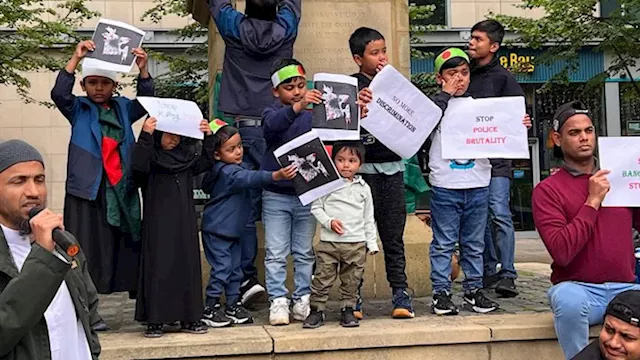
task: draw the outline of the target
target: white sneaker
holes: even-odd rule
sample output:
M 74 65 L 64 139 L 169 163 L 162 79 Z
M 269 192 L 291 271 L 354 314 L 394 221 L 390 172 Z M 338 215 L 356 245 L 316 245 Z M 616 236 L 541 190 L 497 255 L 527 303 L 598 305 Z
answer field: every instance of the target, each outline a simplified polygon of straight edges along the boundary
M 289 299 L 282 297 L 273 300 L 270 306 L 270 311 L 269 320 L 270 324 L 274 326 L 279 325 L 287 325 L 291 322 L 289 318 L 290 314 L 289 306 L 290 304 Z
M 294 320 L 300 321 L 304 321 L 308 317 L 310 313 L 310 295 L 308 294 L 301 297 L 301 298 L 294 302 L 293 309 L 293 316 Z

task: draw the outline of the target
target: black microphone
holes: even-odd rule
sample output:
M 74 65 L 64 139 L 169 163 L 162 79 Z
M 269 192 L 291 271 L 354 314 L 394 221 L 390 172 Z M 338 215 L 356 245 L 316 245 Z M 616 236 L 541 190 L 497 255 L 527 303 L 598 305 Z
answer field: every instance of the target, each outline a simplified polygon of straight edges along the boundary
M 59 228 L 55 228 L 52 233 L 53 241 L 58 245 L 65 251 L 68 256 L 73 257 L 77 255 L 79 251 L 79 246 L 74 240 L 73 236 L 70 232 L 63 230 Z M 29 212 L 29 220 L 30 220 L 41 212 L 44 209 L 40 207 L 33 207 Z M 30 226 L 28 225 L 30 231 Z M 29 222 L 26 223 L 29 224 Z

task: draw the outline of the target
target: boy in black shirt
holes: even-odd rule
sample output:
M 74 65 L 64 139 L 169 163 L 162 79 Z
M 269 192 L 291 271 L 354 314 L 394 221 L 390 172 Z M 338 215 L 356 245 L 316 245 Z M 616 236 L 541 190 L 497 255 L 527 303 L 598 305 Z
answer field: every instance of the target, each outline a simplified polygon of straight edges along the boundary
M 365 130 L 361 128 L 361 137 L 367 153 L 366 161 L 361 167 L 359 172 L 372 190 L 374 209 L 374 216 L 381 241 L 383 246 L 387 279 L 392 289 L 393 297 L 393 305 L 392 318 L 411 318 L 415 316 L 412 306 L 411 298 L 407 292 L 407 279 L 405 271 L 406 265 L 403 236 L 406 219 L 406 211 L 403 173 L 405 169 L 402 159 Z M 354 31 L 349 40 L 350 49 L 354 60 L 361 70 L 357 73 L 352 75 L 358 79 L 358 90 L 368 87 L 374 77 L 388 62 L 385 39 L 381 33 L 373 29 L 362 27 Z M 362 319 L 361 300 L 359 296 L 354 314 L 357 318 Z
M 514 297 L 518 295 L 514 281 L 518 277 L 514 266 L 515 246 L 515 236 L 510 207 L 511 160 L 503 159 L 491 159 L 492 171 L 492 176 L 489 188 L 489 218 L 485 235 L 484 268 L 484 289 L 494 288 L 499 295 L 506 297 Z M 500 97 L 509 96 L 524 96 L 523 91 L 513 75 L 500 64 L 496 54 L 499 49 L 505 33 L 503 26 L 495 20 L 485 20 L 474 25 L 469 43 L 468 54 L 472 58 L 471 67 L 471 80 L 468 92 L 474 98 Z M 499 273 L 495 270 L 499 262 L 502 268 Z

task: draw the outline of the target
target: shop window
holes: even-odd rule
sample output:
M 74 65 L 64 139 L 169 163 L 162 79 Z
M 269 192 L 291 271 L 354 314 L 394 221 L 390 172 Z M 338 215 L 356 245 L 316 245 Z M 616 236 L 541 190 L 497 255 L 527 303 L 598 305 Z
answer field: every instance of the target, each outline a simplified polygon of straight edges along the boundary
M 619 87 L 620 101 L 621 134 L 624 136 L 640 136 L 640 96 L 633 83 L 621 83 Z M 640 87 L 640 83 L 636 85 Z
M 436 25 L 447 26 L 447 0 L 409 0 L 410 5 L 420 6 L 427 5 L 435 5 L 435 9 L 432 16 L 426 19 L 422 19 L 412 20 L 411 23 L 413 25 Z

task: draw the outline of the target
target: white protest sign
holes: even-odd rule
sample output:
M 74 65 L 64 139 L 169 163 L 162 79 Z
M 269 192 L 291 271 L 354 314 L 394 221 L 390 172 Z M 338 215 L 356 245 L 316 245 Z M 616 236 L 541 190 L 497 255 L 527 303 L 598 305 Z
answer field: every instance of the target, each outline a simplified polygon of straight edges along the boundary
M 168 98 L 142 97 L 136 97 L 140 103 L 148 112 L 150 116 L 157 118 L 157 130 L 169 133 L 200 139 L 204 139 L 204 134 L 199 128 L 200 124 L 203 119 L 203 114 L 195 102 L 185 100 Z
M 630 137 L 602 137 L 598 139 L 599 157 L 601 169 L 606 169 L 612 171 L 607 176 L 611 187 L 603 201 L 602 206 L 609 207 L 640 207 L 640 137 Z
M 361 120 L 361 125 L 388 148 L 403 158 L 410 158 L 414 156 L 437 125 L 442 115 L 442 110 L 392 66 L 387 65 L 375 76 L 370 86 L 373 96 L 373 100 L 368 106 L 368 116 Z
M 442 156 L 446 159 L 504 158 L 505 159 L 529 159 L 529 154 L 527 128 L 522 124 L 526 111 L 524 97 L 478 98 L 455 98 L 450 100 L 441 123 L 442 141 Z

